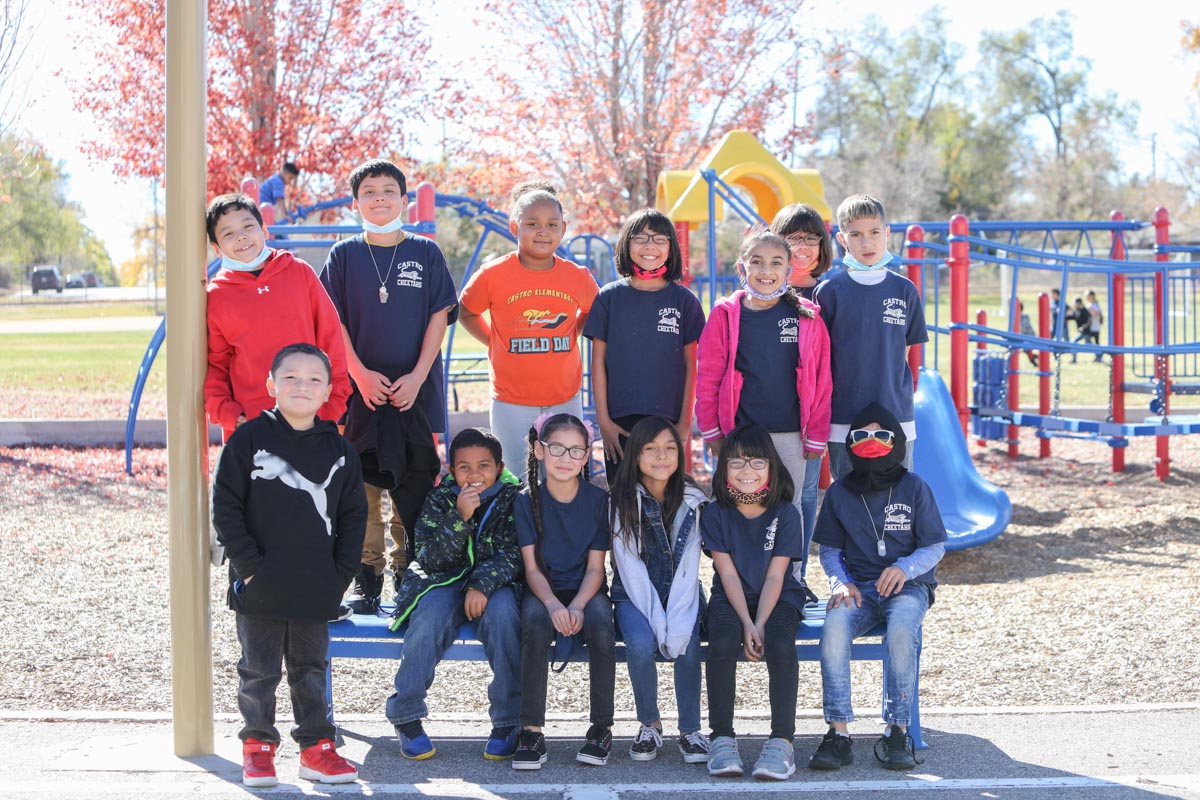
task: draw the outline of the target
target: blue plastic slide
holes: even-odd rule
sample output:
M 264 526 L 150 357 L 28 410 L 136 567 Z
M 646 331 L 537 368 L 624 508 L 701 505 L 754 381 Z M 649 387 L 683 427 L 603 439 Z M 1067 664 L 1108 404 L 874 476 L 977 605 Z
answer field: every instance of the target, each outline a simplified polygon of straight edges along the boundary
M 960 550 L 991 541 L 1001 534 L 1011 521 L 1012 513 L 1011 502 L 1005 492 L 979 475 L 969 453 L 949 390 L 939 374 L 931 369 L 921 368 L 915 399 L 915 411 L 918 436 L 915 453 L 914 469 L 932 488 L 948 533 L 947 550 Z

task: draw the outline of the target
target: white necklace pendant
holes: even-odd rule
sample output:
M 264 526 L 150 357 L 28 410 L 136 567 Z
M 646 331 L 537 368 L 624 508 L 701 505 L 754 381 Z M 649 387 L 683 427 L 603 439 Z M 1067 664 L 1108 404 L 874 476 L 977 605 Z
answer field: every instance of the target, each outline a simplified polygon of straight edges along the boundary
M 386 286 L 381 285 L 378 292 L 380 304 L 385 304 L 388 302 L 389 294 L 387 290 Z
M 886 544 L 884 540 L 877 540 L 877 552 L 880 557 L 886 557 Z

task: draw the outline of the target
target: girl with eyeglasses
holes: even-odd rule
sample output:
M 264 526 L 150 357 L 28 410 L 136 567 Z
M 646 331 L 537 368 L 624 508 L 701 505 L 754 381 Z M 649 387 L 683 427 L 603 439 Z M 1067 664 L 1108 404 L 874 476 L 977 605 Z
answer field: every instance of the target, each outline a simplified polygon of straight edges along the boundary
M 591 724 L 576 760 L 590 765 L 605 765 L 611 748 L 615 678 L 615 635 L 612 608 L 607 592 L 604 560 L 610 545 L 607 492 L 586 480 L 593 435 L 589 425 L 569 413 L 539 416 L 528 433 L 527 486 L 515 503 L 516 527 L 528 588 L 521 605 L 522 655 L 521 729 L 512 765 L 517 770 L 538 770 L 547 759 L 544 734 L 549 654 L 557 636 L 565 649 L 579 633 L 588 648 Z M 556 656 L 567 657 L 556 645 Z
M 811 302 L 820 278 L 827 272 L 832 263 L 832 243 L 825 220 L 815 208 L 805 204 L 791 204 L 780 210 L 771 223 L 771 231 L 785 238 L 791 250 L 789 285 L 803 298 Z M 805 447 L 803 474 L 793 476 L 801 487 L 799 493 L 800 507 L 805 536 L 804 557 L 797 566 L 801 580 L 806 577 L 809 547 L 816 518 L 821 461 L 826 445 L 813 441 L 813 447 Z
M 871 403 L 853 418 L 845 440 L 852 471 L 828 488 L 815 531 L 821 565 L 829 577 L 831 592 L 820 645 L 824 716 L 830 728 L 809 764 L 812 769 L 835 770 L 854 761 L 847 724 L 853 720 L 850 677 L 850 651 L 852 640 L 882 622 L 886 623 L 888 655 L 884 680 L 884 737 L 876 743 L 875 754 L 886 770 L 907 770 L 918 764 L 907 730 L 917 675 L 921 627 L 937 586 L 936 567 L 945 552 L 946 531 L 930 487 L 917 475 L 903 467 L 908 438 L 895 414 L 879 403 Z
M 793 482 L 799 484 L 806 480 L 808 463 L 819 463 L 830 429 L 832 387 L 828 335 L 816 305 L 790 291 L 787 281 L 793 252 L 784 238 L 761 228 L 742 241 L 737 269 L 743 288 L 714 305 L 699 343 L 696 414 L 702 436 L 715 452 L 720 450 L 722 438 L 737 425 L 754 424 L 766 428 Z M 795 497 L 798 512 L 802 510 L 801 497 Z
M 611 482 L 621 461 L 630 430 L 639 419 L 653 415 L 669 419 L 685 442 L 690 439 L 696 375 L 696 347 L 704 326 L 704 310 L 695 295 L 680 283 L 683 267 L 681 251 L 670 219 L 656 209 L 644 209 L 631 214 L 623 224 L 615 248 L 616 270 L 621 277 L 601 289 L 593 305 L 583 332 L 593 342 L 592 375 L 597 421 L 604 444 L 607 475 Z
M 774 445 L 772 436 L 759 425 L 736 427 L 727 437 L 711 482 L 714 502 L 705 508 L 700 525 L 704 550 L 712 559 L 715 574 L 707 614 L 708 651 L 706 668 L 709 715 L 712 738 L 708 770 L 713 776 L 738 776 L 744 773 L 733 724 L 738 654 L 753 662 L 767 662 L 772 729 L 752 773 L 756 778 L 783 780 L 795 773 L 793 744 L 798 681 L 798 662 L 795 641 L 808 593 L 792 572 L 792 562 L 801 558 L 803 540 L 799 513 L 792 504 L 794 485 Z
M 816 285 L 832 264 L 832 241 L 825 221 L 816 209 L 806 204 L 797 203 L 786 206 L 777 213 L 770 226 L 771 231 L 783 237 L 788 242 L 792 253 L 788 283 L 803 297 L 811 301 Z

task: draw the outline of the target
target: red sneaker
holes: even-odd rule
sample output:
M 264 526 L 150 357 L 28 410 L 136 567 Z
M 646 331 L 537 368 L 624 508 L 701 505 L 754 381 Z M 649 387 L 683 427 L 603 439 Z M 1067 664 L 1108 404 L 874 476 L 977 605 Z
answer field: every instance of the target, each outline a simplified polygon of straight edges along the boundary
M 263 787 L 276 786 L 278 782 L 274 762 L 277 743 L 268 742 L 248 737 L 243 743 L 243 784 L 249 787 Z
M 333 741 L 328 739 L 322 739 L 315 745 L 301 750 L 298 774 L 300 778 L 327 784 L 336 784 L 354 782 L 358 777 L 357 769 L 337 753 Z

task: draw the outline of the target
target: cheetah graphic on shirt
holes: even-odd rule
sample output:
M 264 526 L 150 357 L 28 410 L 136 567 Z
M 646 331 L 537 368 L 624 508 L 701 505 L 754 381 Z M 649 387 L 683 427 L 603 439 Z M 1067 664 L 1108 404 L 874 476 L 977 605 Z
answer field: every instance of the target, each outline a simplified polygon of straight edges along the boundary
M 332 524 L 327 512 L 327 498 L 325 493 L 335 474 L 345 463 L 345 457 L 340 457 L 333 465 L 326 480 L 321 484 L 315 484 L 303 476 L 281 457 L 264 450 L 259 450 L 252 456 L 255 467 L 250 476 L 252 480 L 261 478 L 265 480 L 278 479 L 288 487 L 306 492 L 311 498 L 316 510 L 325 522 L 328 536 L 332 536 Z

